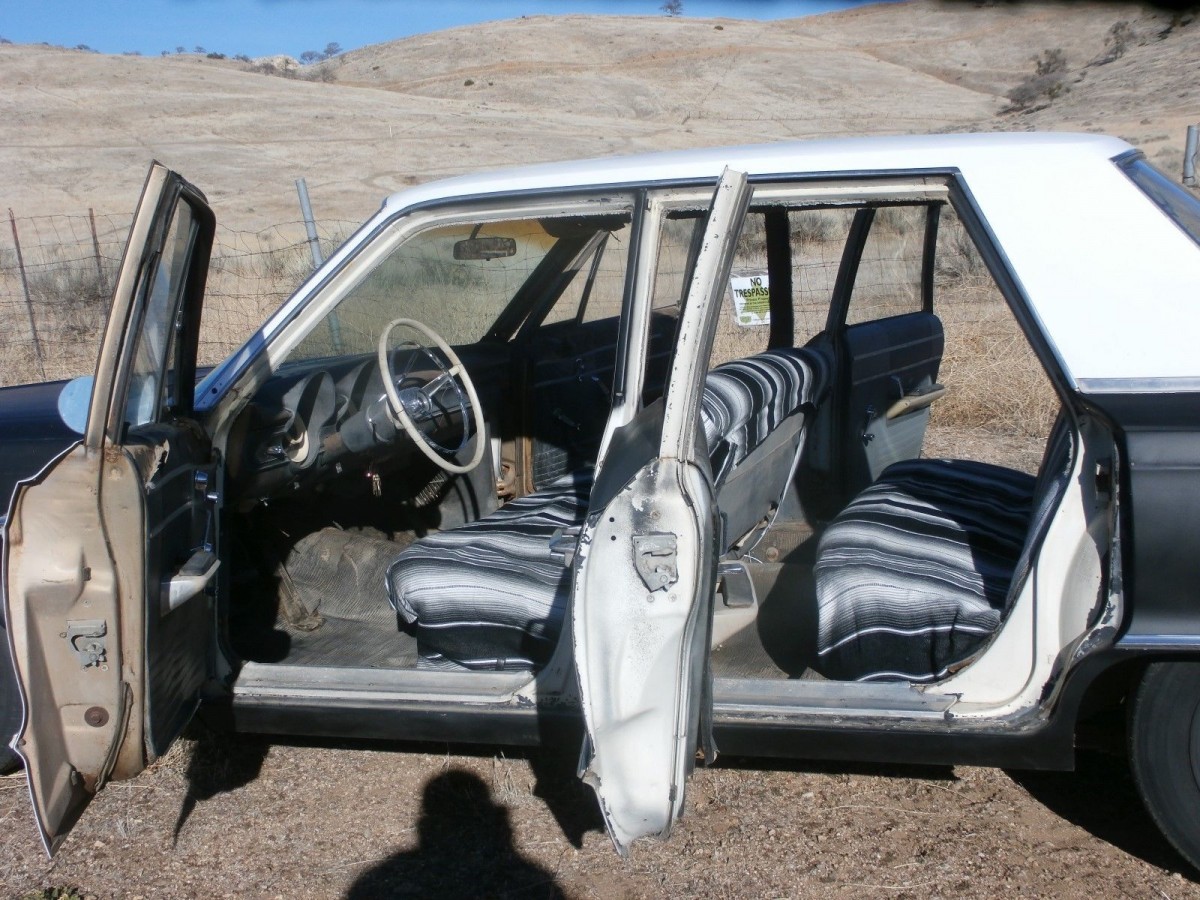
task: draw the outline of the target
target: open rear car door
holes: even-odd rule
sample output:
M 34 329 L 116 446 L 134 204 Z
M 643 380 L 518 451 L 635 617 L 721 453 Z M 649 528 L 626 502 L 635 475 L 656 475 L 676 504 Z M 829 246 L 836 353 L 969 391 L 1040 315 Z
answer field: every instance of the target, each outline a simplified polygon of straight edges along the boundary
M 704 372 L 712 340 L 712 324 L 727 286 L 734 251 L 751 192 L 745 174 L 726 170 L 716 191 L 681 318 L 674 362 L 661 417 L 661 433 L 638 419 L 616 433 L 594 487 L 587 521 L 579 542 L 572 615 L 573 640 L 586 733 L 581 764 L 584 779 L 596 791 L 607 829 L 616 849 L 624 855 L 633 839 L 649 835 L 666 836 L 684 809 L 684 786 L 700 748 L 711 758 L 711 680 L 708 664 L 719 537 L 718 512 L 702 437 L 697 435 Z
M 209 671 L 214 632 L 211 592 L 217 564 L 212 453 L 208 438 L 192 418 L 198 324 L 215 223 L 202 193 L 156 162 L 151 168 L 131 228 L 98 361 L 83 439 L 16 491 L 4 541 L 7 620 L 25 713 L 14 745 L 25 760 L 32 800 L 47 852 L 53 852 L 94 795 L 110 778 L 130 778 L 163 753 L 192 714 Z

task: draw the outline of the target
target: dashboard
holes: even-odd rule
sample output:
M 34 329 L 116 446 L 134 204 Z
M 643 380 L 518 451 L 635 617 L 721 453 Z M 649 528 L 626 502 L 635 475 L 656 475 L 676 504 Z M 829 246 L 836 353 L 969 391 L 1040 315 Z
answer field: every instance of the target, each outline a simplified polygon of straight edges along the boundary
M 401 465 L 419 450 L 390 414 L 376 355 L 366 354 L 351 357 L 307 361 L 286 366 L 264 384 L 236 420 L 230 432 L 227 456 L 231 492 L 244 503 L 288 496 L 347 475 L 367 472 L 379 464 Z M 510 379 L 509 344 L 496 342 L 454 347 L 476 386 L 489 423 L 498 413 Z M 410 413 L 416 427 L 438 444 L 456 447 L 469 423 L 463 420 L 463 408 L 457 403 L 434 403 L 418 418 Z M 403 385 L 423 385 L 440 375 L 426 357 L 406 358 L 422 351 L 397 349 L 393 358 L 393 371 L 410 372 Z

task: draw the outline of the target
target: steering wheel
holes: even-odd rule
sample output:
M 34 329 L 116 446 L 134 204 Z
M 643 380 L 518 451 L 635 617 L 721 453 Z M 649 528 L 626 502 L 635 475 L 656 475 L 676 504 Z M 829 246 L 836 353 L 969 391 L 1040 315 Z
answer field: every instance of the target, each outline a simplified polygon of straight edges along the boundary
M 384 327 L 378 345 L 378 362 L 391 415 L 428 458 L 445 471 L 455 474 L 468 473 L 480 464 L 485 448 L 486 425 L 475 387 L 460 359 L 439 335 L 423 323 L 407 318 L 397 318 Z M 437 401 L 437 395 L 448 390 L 452 390 L 463 419 L 462 439 L 457 447 L 445 447 L 418 429 L 412 418 L 428 419 L 445 407 Z M 396 327 L 405 327 L 419 333 L 449 361 L 449 366 L 427 345 L 413 341 L 405 341 L 413 349 L 403 370 L 397 375 L 392 368 L 392 354 L 389 350 L 389 338 Z M 440 374 L 421 385 L 405 385 L 411 378 L 411 371 L 419 353 L 431 362 Z M 461 466 L 445 457 L 456 452 L 467 444 L 470 434 L 467 426 L 469 406 L 477 440 L 474 454 L 469 462 Z

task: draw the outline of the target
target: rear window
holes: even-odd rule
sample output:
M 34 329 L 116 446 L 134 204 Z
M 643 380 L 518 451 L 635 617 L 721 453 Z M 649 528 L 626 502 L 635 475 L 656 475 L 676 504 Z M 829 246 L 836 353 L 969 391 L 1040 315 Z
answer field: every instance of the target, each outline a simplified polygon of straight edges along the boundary
M 1140 156 L 1130 161 L 1120 163 L 1124 171 L 1139 188 L 1182 230 L 1196 243 L 1200 246 L 1200 199 Z

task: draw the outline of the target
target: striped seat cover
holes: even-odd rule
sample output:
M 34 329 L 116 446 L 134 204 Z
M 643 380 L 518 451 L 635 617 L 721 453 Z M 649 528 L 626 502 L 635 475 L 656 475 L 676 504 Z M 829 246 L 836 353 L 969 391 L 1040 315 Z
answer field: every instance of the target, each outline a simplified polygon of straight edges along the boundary
M 1010 586 L 1032 519 L 1036 479 L 1023 473 L 972 460 L 907 460 L 890 466 L 836 517 L 820 539 L 814 571 L 818 609 L 818 670 L 827 678 L 841 680 L 906 680 L 926 683 L 944 677 L 950 666 L 969 657 L 999 626 L 1009 601 Z
M 388 568 L 386 580 L 390 602 L 405 622 L 415 628 L 421 667 L 484 669 L 524 669 L 547 662 L 561 631 L 571 585 L 569 568 L 550 552 L 550 542 L 556 530 L 581 524 L 586 514 L 593 473 L 588 469 L 561 477 L 547 487 L 508 504 L 481 520 L 422 538 L 400 553 Z M 715 480 L 720 484 L 779 424 L 824 393 L 830 367 L 822 355 L 811 350 L 790 348 L 770 351 L 715 367 L 707 377 L 701 413 Z
M 701 404 L 701 414 L 715 485 L 720 488 L 732 471 L 786 419 L 802 408 L 816 404 L 825 394 L 830 378 L 830 364 L 824 354 L 807 348 L 787 348 L 767 351 L 750 357 L 725 363 L 712 369 L 707 376 Z

